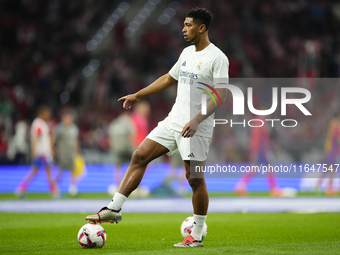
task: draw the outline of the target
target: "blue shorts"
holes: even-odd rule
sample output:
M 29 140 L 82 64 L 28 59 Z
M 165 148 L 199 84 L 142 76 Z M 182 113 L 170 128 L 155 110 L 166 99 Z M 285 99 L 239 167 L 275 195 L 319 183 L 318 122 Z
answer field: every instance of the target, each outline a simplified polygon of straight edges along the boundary
M 264 151 L 260 151 L 259 154 L 258 154 L 256 159 L 258 164 L 265 164 L 265 165 L 269 163 L 269 161 L 265 152 Z
M 52 160 L 49 159 L 45 156 L 40 156 L 36 158 L 35 157 L 32 161 L 32 165 L 34 166 L 41 167 L 43 166 L 46 167 L 50 167 L 52 164 Z

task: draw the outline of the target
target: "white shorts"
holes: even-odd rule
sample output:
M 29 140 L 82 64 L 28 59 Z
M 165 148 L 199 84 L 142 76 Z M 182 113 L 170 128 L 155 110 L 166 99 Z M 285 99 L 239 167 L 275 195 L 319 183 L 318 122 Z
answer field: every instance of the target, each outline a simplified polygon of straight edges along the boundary
M 169 128 L 168 121 L 168 117 L 162 121 L 158 123 L 157 127 L 152 130 L 146 138 L 148 138 L 166 147 L 169 151 L 166 155 L 172 155 L 177 149 L 181 156 L 182 160 L 204 161 L 207 159 L 211 138 L 200 136 L 194 135 L 193 137 L 187 138 L 182 137 L 182 133 L 178 131 Z

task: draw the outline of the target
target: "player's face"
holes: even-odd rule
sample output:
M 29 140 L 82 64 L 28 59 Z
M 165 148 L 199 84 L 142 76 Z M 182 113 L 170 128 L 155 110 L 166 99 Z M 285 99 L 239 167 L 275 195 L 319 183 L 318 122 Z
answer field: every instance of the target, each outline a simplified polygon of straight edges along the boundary
M 72 124 L 73 122 L 73 116 L 70 114 L 64 114 L 62 117 L 62 121 L 66 126 L 67 124 L 67 126 Z
M 46 121 L 48 121 L 51 117 L 51 111 L 49 110 L 45 110 L 42 114 L 42 118 Z
M 200 25 L 199 25 L 193 21 L 193 18 L 186 17 L 185 21 L 184 22 L 184 27 L 182 31 L 183 33 L 184 39 L 187 41 L 185 42 L 191 43 L 193 44 L 197 42 L 199 33 Z

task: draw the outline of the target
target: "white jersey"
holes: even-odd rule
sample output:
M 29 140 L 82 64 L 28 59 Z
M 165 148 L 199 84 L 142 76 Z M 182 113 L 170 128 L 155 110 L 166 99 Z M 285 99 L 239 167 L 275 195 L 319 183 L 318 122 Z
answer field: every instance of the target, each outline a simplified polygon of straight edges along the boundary
M 44 156 L 51 161 L 52 157 L 50 136 L 50 133 L 49 128 L 46 122 L 40 118 L 36 118 L 33 122 L 31 128 L 31 141 L 32 143 L 36 137 L 38 140 L 36 151 L 37 158 L 38 157 Z
M 196 53 L 194 45 L 187 47 L 183 50 L 178 60 L 168 73 L 178 81 L 177 95 L 176 100 L 169 114 L 170 124 L 170 128 L 175 130 L 181 132 L 186 123 L 197 114 L 201 111 L 201 96 L 204 91 L 195 87 L 202 87 L 196 81 L 208 81 L 210 86 L 214 87 L 217 78 L 221 79 L 221 78 L 228 80 L 229 61 L 225 54 L 218 48 L 214 44 L 210 43 L 207 47 Z M 211 114 L 210 116 L 200 123 L 196 135 L 212 138 L 213 128 L 213 122 L 214 114 Z M 210 91 L 207 87 L 206 89 Z

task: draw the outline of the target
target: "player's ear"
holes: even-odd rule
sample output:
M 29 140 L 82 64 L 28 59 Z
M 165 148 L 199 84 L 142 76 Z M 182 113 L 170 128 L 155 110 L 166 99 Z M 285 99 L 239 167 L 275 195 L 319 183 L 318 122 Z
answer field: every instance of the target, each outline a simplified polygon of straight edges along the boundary
M 202 33 L 206 31 L 206 25 L 205 24 L 201 24 L 199 27 L 199 32 Z

